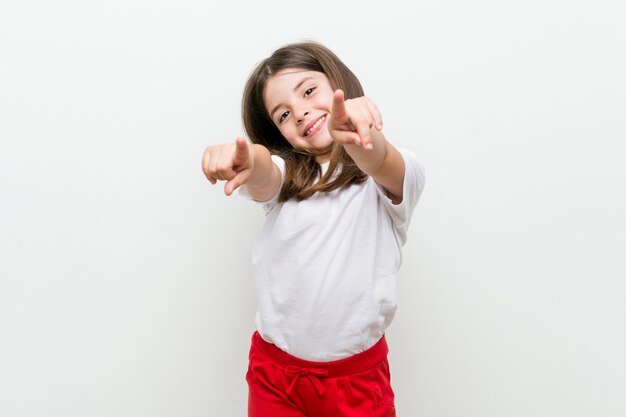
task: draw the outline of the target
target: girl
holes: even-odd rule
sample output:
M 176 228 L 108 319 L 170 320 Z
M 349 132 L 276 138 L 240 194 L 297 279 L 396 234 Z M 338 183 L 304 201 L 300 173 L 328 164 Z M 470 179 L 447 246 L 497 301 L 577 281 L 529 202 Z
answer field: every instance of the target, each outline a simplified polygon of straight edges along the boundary
M 396 311 L 395 276 L 401 262 L 401 247 L 405 242 L 411 215 L 424 186 L 424 168 L 410 151 L 395 149 L 382 134 L 382 117 L 375 104 L 365 96 L 357 77 L 329 50 L 315 41 L 285 45 L 256 66 L 246 84 L 242 102 L 242 115 L 246 132 L 252 144 L 239 137 L 234 143 L 208 147 L 203 154 L 202 168 L 210 182 L 225 181 L 224 192 L 230 196 L 237 188 L 239 194 L 262 203 L 266 213 L 266 222 L 253 249 L 253 263 L 259 308 L 256 317 L 257 331 L 253 334 L 246 379 L 249 386 L 249 417 L 284 417 L 395 416 L 394 395 L 391 387 L 384 333 Z

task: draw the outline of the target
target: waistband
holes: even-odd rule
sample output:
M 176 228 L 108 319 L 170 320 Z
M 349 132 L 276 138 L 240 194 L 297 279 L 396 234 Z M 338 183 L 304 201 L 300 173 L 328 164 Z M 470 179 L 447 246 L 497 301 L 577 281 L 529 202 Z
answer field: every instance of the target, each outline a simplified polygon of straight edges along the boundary
M 252 337 L 252 344 L 251 355 L 255 348 L 261 351 L 272 361 L 278 365 L 285 368 L 291 368 L 306 369 L 311 371 L 318 370 L 321 372 L 313 372 L 322 377 L 342 377 L 352 375 L 372 369 L 387 357 L 388 351 L 388 346 L 384 335 L 375 345 L 364 351 L 344 359 L 326 362 L 319 362 L 306 360 L 293 356 L 274 345 L 264 340 L 256 330 Z

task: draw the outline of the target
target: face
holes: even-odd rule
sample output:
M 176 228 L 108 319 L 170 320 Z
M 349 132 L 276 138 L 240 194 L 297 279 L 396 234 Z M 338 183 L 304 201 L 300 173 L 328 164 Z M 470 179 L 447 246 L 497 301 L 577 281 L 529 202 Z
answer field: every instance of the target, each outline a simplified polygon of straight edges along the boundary
M 264 93 L 264 103 L 271 119 L 289 143 L 296 149 L 307 151 L 315 155 L 318 162 L 325 162 L 329 157 L 334 142 L 327 129 L 327 121 L 331 111 L 333 99 L 333 90 L 326 75 L 320 72 L 301 69 L 284 69 L 271 76 L 266 82 Z

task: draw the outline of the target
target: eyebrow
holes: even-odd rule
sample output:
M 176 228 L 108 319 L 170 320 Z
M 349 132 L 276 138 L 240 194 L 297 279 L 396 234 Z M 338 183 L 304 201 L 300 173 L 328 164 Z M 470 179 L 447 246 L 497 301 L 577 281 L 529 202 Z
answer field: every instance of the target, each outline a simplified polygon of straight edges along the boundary
M 309 80 L 314 79 L 313 77 L 309 76 L 310 77 L 306 77 L 299 82 L 294 88 L 293 90 L 294 92 L 298 90 L 305 82 Z M 270 113 L 270 118 L 273 118 L 273 116 L 276 111 L 282 104 L 283 103 L 280 103 L 274 107 Z

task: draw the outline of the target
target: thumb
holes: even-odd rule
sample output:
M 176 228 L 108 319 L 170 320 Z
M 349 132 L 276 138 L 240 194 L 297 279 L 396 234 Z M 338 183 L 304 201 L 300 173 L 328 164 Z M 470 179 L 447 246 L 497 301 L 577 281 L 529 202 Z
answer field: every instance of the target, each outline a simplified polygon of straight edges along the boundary
M 235 143 L 236 147 L 235 152 L 233 158 L 233 168 L 236 168 L 247 165 L 249 158 L 249 151 L 247 142 L 244 138 L 238 137 Z
M 231 196 L 236 189 L 247 181 L 249 174 L 248 170 L 244 170 L 236 175 L 231 179 L 227 181 L 224 187 L 224 191 L 227 196 Z

